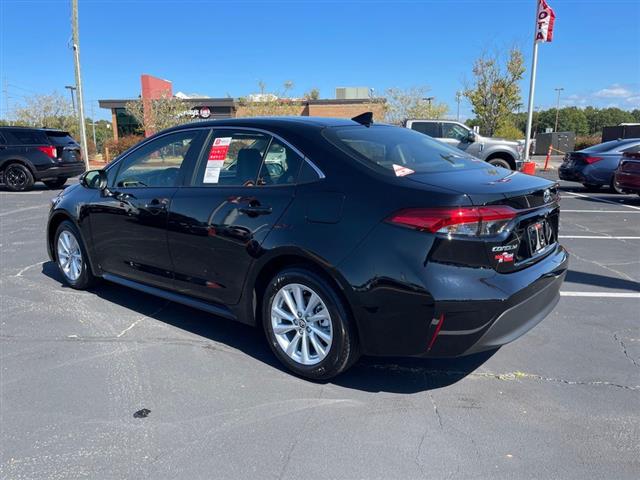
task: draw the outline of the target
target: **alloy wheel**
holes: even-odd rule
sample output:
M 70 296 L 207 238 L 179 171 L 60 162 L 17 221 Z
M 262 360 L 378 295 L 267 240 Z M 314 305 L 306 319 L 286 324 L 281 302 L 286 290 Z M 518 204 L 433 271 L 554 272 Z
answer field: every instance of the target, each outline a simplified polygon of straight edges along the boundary
M 301 365 L 315 365 L 322 361 L 327 355 L 331 347 L 333 336 L 333 332 L 330 314 L 325 304 L 319 295 L 309 287 L 295 282 L 284 286 L 275 294 L 271 307 L 271 323 L 274 335 L 278 344 L 288 357 Z
M 5 172 L 5 182 L 9 185 L 14 188 L 20 188 L 26 186 L 28 182 L 27 176 L 25 172 L 22 168 L 14 166 L 10 166 Z
M 79 244 L 74 235 L 69 230 L 63 230 L 58 237 L 57 248 L 57 256 L 59 266 L 65 276 L 69 281 L 74 282 L 78 280 L 82 272 L 82 255 Z

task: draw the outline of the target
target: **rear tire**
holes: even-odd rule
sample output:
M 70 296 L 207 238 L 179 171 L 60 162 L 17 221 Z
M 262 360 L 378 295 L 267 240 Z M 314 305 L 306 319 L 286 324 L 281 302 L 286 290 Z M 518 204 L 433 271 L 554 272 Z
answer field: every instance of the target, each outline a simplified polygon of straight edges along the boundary
M 88 288 L 96 283 L 96 277 L 92 274 L 91 269 L 88 263 L 88 257 L 80 233 L 72 222 L 65 220 L 58 226 L 54 239 L 53 250 L 58 267 L 66 283 L 74 289 L 83 290 Z
M 55 179 L 42 181 L 49 189 L 58 189 L 65 185 L 67 180 L 67 178 L 59 178 Z
M 17 192 L 30 189 L 34 183 L 34 178 L 30 170 L 23 164 L 15 162 L 8 165 L 4 170 L 4 183 L 9 190 Z
M 593 184 L 583 183 L 584 188 L 588 191 L 591 192 L 595 192 L 600 191 L 601 187 L 601 185 Z
M 501 167 L 506 169 L 513 170 L 509 162 L 505 159 L 500 157 L 496 157 L 489 160 L 488 159 L 488 163 L 492 165 L 497 167 Z
M 269 344 L 276 357 L 291 371 L 297 375 L 314 380 L 326 380 L 336 376 L 351 366 L 359 357 L 358 339 L 356 329 L 343 302 L 331 284 L 318 274 L 303 268 L 287 268 L 274 276 L 267 286 L 263 298 L 262 312 L 263 326 Z

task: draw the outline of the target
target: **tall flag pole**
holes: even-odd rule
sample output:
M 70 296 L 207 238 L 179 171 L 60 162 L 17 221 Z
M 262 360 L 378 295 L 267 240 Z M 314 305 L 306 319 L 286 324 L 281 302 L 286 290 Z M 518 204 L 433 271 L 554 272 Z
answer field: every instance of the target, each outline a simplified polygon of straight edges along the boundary
M 555 16 L 554 12 L 545 0 L 536 0 L 537 4 L 535 23 L 535 34 L 534 38 L 532 62 L 528 106 L 528 111 L 526 128 L 525 151 L 525 161 L 529 161 L 529 156 L 534 105 L 534 94 L 537 68 L 538 50 L 539 43 L 552 41 Z

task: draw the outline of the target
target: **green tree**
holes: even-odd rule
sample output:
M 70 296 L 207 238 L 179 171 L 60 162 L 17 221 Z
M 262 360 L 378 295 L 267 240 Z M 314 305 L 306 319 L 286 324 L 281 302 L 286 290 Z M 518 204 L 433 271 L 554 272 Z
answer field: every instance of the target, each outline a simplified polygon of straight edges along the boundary
M 464 95 L 470 101 L 473 110 L 480 123 L 481 131 L 489 136 L 493 135 L 502 122 L 508 121 L 512 112 L 516 109 L 521 102 L 521 97 L 519 83 L 525 71 L 522 53 L 518 48 L 512 48 L 504 59 L 497 55 L 488 55 L 484 54 L 476 60 L 473 66 L 473 73 L 474 79 L 473 84 L 465 88 Z
M 144 131 L 153 133 L 178 125 L 193 121 L 193 117 L 190 114 L 190 108 L 188 103 L 179 98 L 164 94 L 161 98 L 153 100 L 148 100 L 140 99 L 128 102 L 125 105 L 126 112 L 133 116 L 142 127 Z M 145 102 L 149 110 L 145 113 Z
M 404 125 L 408 119 L 434 119 L 443 118 L 448 111 L 448 105 L 444 103 L 436 103 L 432 100 L 425 97 L 428 87 L 423 86 L 406 89 L 394 88 L 387 88 L 386 93 L 387 104 L 386 107 L 385 120 L 390 123 L 398 125 Z

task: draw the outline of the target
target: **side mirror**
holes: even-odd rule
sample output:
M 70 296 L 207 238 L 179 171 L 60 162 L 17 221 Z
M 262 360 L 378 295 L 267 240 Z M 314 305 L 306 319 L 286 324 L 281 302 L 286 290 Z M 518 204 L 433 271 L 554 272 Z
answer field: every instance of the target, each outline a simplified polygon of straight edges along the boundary
M 108 181 L 106 173 L 104 170 L 91 170 L 86 172 L 80 177 L 79 181 L 85 188 L 101 190 L 106 190 Z
M 474 143 L 476 140 L 476 136 L 475 132 L 471 131 L 469 131 L 466 141 L 468 142 L 466 143 Z

